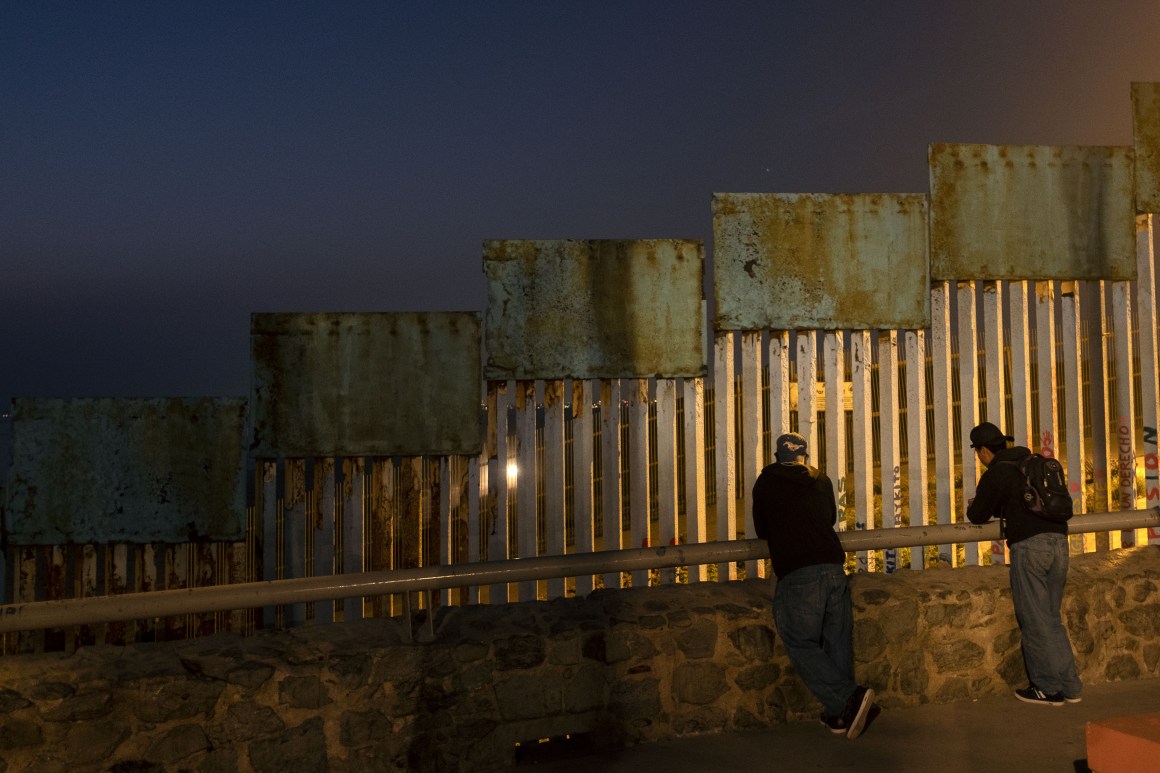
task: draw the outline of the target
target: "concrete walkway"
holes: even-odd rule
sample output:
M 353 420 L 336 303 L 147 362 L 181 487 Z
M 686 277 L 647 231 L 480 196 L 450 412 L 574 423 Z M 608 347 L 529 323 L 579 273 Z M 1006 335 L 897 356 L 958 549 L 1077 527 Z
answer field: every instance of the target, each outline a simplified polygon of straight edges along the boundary
M 858 739 L 833 735 L 817 721 L 775 726 L 766 729 L 645 744 L 614 753 L 591 753 L 544 750 L 542 756 L 528 755 L 515 770 L 574 773 L 657 771 L 661 773 L 689 773 L 705 771 L 937 771 L 943 773 L 990 771 L 1086 771 L 1085 723 L 1118 716 L 1160 712 L 1160 678 L 1087 686 L 1082 703 L 1058 707 L 1030 705 L 1009 696 L 991 696 L 967 703 L 929 705 L 881 711 Z

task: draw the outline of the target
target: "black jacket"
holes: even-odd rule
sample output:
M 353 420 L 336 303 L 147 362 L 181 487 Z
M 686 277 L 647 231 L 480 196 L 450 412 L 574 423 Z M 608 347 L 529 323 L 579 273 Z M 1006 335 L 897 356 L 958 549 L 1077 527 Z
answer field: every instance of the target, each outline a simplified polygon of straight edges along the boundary
M 774 571 L 778 579 L 800 568 L 814 564 L 843 563 L 845 555 L 833 526 L 836 522 L 837 511 L 832 481 L 815 468 L 800 464 L 773 463 L 764 468 L 753 489 L 753 518 L 757 536 L 767 541 Z
M 988 467 L 979 478 L 974 499 L 967 509 L 967 518 L 973 523 L 980 524 L 985 523 L 993 517 L 1000 517 L 1005 521 L 1004 530 L 1008 546 L 1039 533 L 1050 532 L 1068 534 L 1067 524 L 1047 520 L 1028 511 L 1023 503 L 1022 496 L 1025 486 L 1025 478 L 1017 465 L 1003 462 L 1020 462 L 1031 455 L 1027 447 L 1014 446 L 997 452 Z

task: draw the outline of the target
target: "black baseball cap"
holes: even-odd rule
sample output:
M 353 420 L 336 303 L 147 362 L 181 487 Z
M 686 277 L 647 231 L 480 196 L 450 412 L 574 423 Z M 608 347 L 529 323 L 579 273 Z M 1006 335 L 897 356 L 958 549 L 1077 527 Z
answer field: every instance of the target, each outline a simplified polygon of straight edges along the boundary
M 971 448 L 976 449 L 983 447 L 988 447 L 1015 440 L 1012 436 L 1004 435 L 1000 429 L 995 425 L 989 422 L 984 422 L 971 430 L 970 434 Z

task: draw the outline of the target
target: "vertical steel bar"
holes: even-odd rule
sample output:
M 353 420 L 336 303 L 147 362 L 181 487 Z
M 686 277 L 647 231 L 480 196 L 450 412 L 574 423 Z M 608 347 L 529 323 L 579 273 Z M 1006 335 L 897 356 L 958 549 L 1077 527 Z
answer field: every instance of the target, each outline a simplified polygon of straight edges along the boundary
M 565 554 L 566 530 L 565 507 L 565 428 L 564 393 L 565 385 L 562 380 L 557 379 L 544 382 L 544 463 L 543 478 L 545 508 L 545 546 L 547 555 L 561 555 Z M 551 599 L 563 597 L 565 592 L 565 578 L 553 578 L 547 582 L 547 597 Z
M 788 330 L 770 331 L 768 346 L 770 407 L 770 421 L 771 433 L 775 439 L 782 434 L 790 431 L 790 360 L 791 356 Z
M 148 592 L 160 589 L 158 584 L 157 567 L 157 545 L 150 543 L 143 546 L 140 588 L 142 592 Z M 146 629 L 156 636 L 161 626 L 161 621 L 154 618 L 146 622 Z M 271 620 L 267 616 L 267 621 Z
M 762 436 L 764 420 L 761 353 L 761 332 L 745 331 L 740 334 L 741 380 L 741 402 L 737 409 L 741 412 L 742 441 L 741 446 L 742 481 L 739 499 L 743 514 L 745 539 L 755 537 L 752 507 L 752 491 L 763 465 L 763 449 Z M 746 577 L 751 578 L 760 576 L 759 561 L 747 561 L 746 566 Z
M 1116 437 L 1118 481 L 1118 504 L 1120 510 L 1133 510 L 1136 506 L 1135 461 L 1135 416 L 1132 377 L 1131 292 L 1128 282 L 1113 282 L 1111 286 L 1113 315 L 1116 385 Z M 1120 544 L 1112 547 L 1135 547 L 1135 534 L 1133 530 L 1125 530 L 1118 533 Z
M 602 550 L 618 550 L 624 548 L 622 516 L 623 483 L 621 475 L 621 412 L 622 400 L 621 383 L 618 378 L 601 382 L 601 468 Z M 602 581 L 605 588 L 621 588 L 621 577 L 619 572 L 608 572 L 603 575 Z
M 513 408 L 516 390 L 515 381 L 497 382 L 496 389 L 496 411 L 497 415 L 496 446 L 496 460 L 489 468 L 489 488 L 495 492 L 494 517 L 488 537 L 488 551 L 489 561 L 510 559 L 510 543 L 509 539 L 510 525 L 509 517 L 512 499 L 513 438 L 510 434 L 510 413 Z M 488 601 L 493 604 L 509 602 L 509 588 L 507 583 L 496 583 L 489 586 Z
M 798 431 L 807 439 L 808 452 L 812 455 L 811 464 L 819 465 L 824 461 L 819 458 L 818 431 L 818 411 L 819 407 L 817 397 L 818 386 L 817 379 L 818 370 L 817 331 L 813 330 L 797 331 L 795 338 L 798 384 L 798 403 L 797 407 Z
M 1003 328 L 1003 284 L 998 281 L 988 281 L 983 283 L 984 329 L 984 350 L 987 405 L 986 418 L 1007 433 L 1014 435 L 1006 418 L 1006 393 L 1004 379 L 1005 355 Z M 995 540 L 984 546 L 988 551 L 990 564 L 1006 564 L 1004 540 Z M 1016 436 L 1019 443 L 1027 442 L 1025 438 Z
M 650 547 L 650 526 L 651 500 L 648 476 L 649 466 L 649 434 L 648 430 L 649 408 L 649 383 L 647 379 L 632 379 L 627 382 L 628 386 L 630 479 L 629 478 L 630 532 L 633 548 Z M 634 570 L 631 575 L 633 587 L 646 587 L 648 582 L 648 570 Z
M 438 561 L 440 565 L 447 566 L 454 562 L 453 528 L 453 501 L 458 497 L 454 489 L 457 476 L 453 472 L 452 458 L 446 455 L 438 456 L 439 496 L 436 515 L 438 523 Z M 433 598 L 440 607 L 451 605 L 451 589 L 443 588 L 433 593 Z
M 1013 281 L 1008 286 L 1009 317 L 1008 322 L 1010 333 L 1009 343 L 1011 350 L 1011 372 L 1010 376 L 1013 420 L 1009 430 L 1019 444 L 1024 444 L 1033 450 L 1037 448 L 1033 434 L 1032 415 L 1031 362 L 1028 285 L 1027 281 Z
M 340 535 L 341 547 L 335 551 L 344 573 L 366 572 L 370 569 L 371 547 L 376 535 L 366 484 L 366 460 L 362 457 L 344 457 L 330 476 L 335 486 L 329 495 L 336 500 L 335 508 L 340 516 L 334 524 L 336 535 Z M 341 614 L 342 622 L 356 622 L 369 613 L 369 599 L 351 598 L 333 604 L 335 614 Z M 337 473 L 341 468 L 341 488 L 338 487 Z
M 1039 426 L 1039 452 L 1044 456 L 1053 458 L 1057 456 L 1058 409 L 1057 394 L 1058 386 L 1056 370 L 1055 297 L 1053 281 L 1040 281 L 1035 283 L 1036 301 L 1036 316 L 1037 378 Z
M 959 442 L 961 448 L 965 448 L 970 444 L 966 439 L 970 430 L 979 423 L 977 366 L 978 358 L 976 287 L 974 281 L 958 282 L 957 293 L 960 403 L 959 410 L 962 437 Z M 962 454 L 963 503 L 973 500 L 979 471 L 976 457 L 965 449 Z M 963 562 L 967 565 L 979 565 L 978 542 L 968 542 L 963 547 Z
M 167 544 L 164 553 L 164 590 L 176 590 L 188 588 L 189 568 L 188 542 L 179 544 Z M 81 596 L 100 595 L 97 574 L 97 559 L 95 546 L 85 544 L 82 548 Z M 190 614 L 166 618 L 164 627 L 166 636 L 171 639 L 180 639 L 187 638 L 189 634 Z M 98 632 L 98 641 L 102 638 Z
M 1029 290 L 1027 281 L 1014 281 L 1009 283 L 1009 344 L 1011 351 L 1011 369 L 1010 376 L 1012 407 L 1012 422 L 1008 430 L 1018 443 L 1032 450 L 1036 449 L 1032 420 L 1031 361 L 1029 316 L 1030 310 L 1028 294 Z M 1001 546 L 1006 556 L 1006 545 L 1000 540 Z
M 953 436 L 952 365 L 952 344 L 949 282 L 942 281 L 932 284 L 931 303 L 932 323 L 931 334 L 932 388 L 935 444 L 934 448 L 937 524 L 948 524 L 956 522 L 957 499 L 955 495 L 955 451 L 957 439 Z M 939 565 L 952 566 L 954 545 L 939 545 L 937 552 Z
M 577 553 L 590 553 L 596 551 L 595 532 L 595 495 L 594 460 L 593 383 L 588 379 L 575 379 L 572 383 L 572 440 L 574 548 Z M 594 576 L 590 574 L 575 577 L 575 592 L 577 597 L 587 596 L 595 587 Z
M 1112 414 L 1112 363 L 1111 344 L 1112 334 L 1109 321 L 1107 289 L 1104 281 L 1080 282 L 1080 288 L 1087 293 L 1085 320 L 1089 343 L 1084 355 L 1090 375 L 1089 419 L 1092 437 L 1091 446 L 1092 486 L 1086 497 L 1089 511 L 1110 511 L 1116 509 L 1112 476 L 1112 461 L 1114 457 L 1111 430 L 1114 425 Z M 1108 545 L 1108 533 L 1085 534 L 1085 541 L 1094 541 L 1097 550 L 1106 550 Z
M 482 408 L 485 418 L 483 445 L 476 472 L 479 484 L 477 490 L 478 499 L 471 515 L 473 520 L 469 534 L 469 561 L 490 561 L 492 543 L 491 538 L 495 531 L 498 514 L 496 506 L 497 488 L 501 473 L 501 465 L 498 450 L 498 437 L 500 425 L 498 414 L 498 382 L 484 380 L 482 391 Z M 489 597 L 490 589 L 474 586 L 469 591 L 470 603 L 484 603 L 484 599 Z
M 37 587 L 39 579 L 39 574 L 37 570 L 37 549 L 33 547 L 22 547 L 18 549 L 19 555 L 16 569 L 17 577 L 14 583 L 14 592 L 13 603 L 32 602 L 37 600 Z M 44 631 L 24 632 L 16 635 L 17 641 L 16 648 L 19 653 L 38 652 L 44 652 Z M 79 587 L 73 596 L 80 596 Z
M 263 526 L 262 549 L 262 579 L 267 580 L 279 579 L 279 567 L 280 551 L 278 546 L 281 526 L 281 501 L 278 490 L 279 464 L 274 460 L 258 460 L 257 463 L 262 470 L 262 520 Z M 262 615 L 262 626 L 266 628 L 276 627 L 279 621 L 280 611 L 277 606 L 263 608 Z M 145 559 L 147 567 L 152 565 L 154 574 L 153 582 L 156 589 L 156 578 L 155 574 L 156 560 L 150 558 L 147 552 Z
M 818 389 L 817 376 L 818 368 L 817 331 L 811 330 L 797 331 L 796 340 L 796 353 L 798 384 L 798 431 L 807 441 L 810 454 L 816 454 L 818 448 L 817 393 Z
M 398 474 L 394 459 L 387 457 L 377 457 L 372 460 L 374 509 L 368 515 L 369 523 L 363 534 L 370 535 L 381 535 L 374 543 L 369 562 L 364 560 L 364 566 L 371 566 L 377 569 L 399 569 L 400 533 Z M 366 603 L 356 606 L 365 616 L 371 617 L 381 614 L 392 616 L 401 614 L 404 602 L 399 593 L 367 598 Z M 345 606 L 344 616 L 351 607 Z
M 855 512 L 855 529 L 860 530 L 875 528 L 874 503 L 872 494 L 873 466 L 872 410 L 872 351 L 869 330 L 851 332 L 851 365 L 853 429 L 853 444 L 851 452 L 854 464 Z M 863 550 L 857 553 L 857 572 L 878 571 L 876 555 Z
M 467 555 L 464 559 L 468 562 L 481 561 L 480 548 L 482 503 L 484 496 L 481 469 L 485 470 L 485 459 L 478 456 L 472 456 L 468 460 L 467 484 L 468 488 L 467 539 Z M 472 585 L 467 590 L 466 604 L 480 604 L 479 585 Z
M 734 373 L 734 338 L 730 331 L 721 331 L 716 334 L 714 344 L 714 393 L 715 481 L 717 529 L 717 539 L 721 541 L 731 541 L 737 538 L 736 505 L 736 478 Z M 718 580 L 723 581 L 737 579 L 736 563 L 730 562 L 718 566 Z
M 110 546 L 105 555 L 108 559 L 107 590 L 108 595 L 122 595 L 128 591 L 128 549 L 126 544 L 118 543 Z M 125 644 L 128 633 L 126 622 L 110 624 L 109 629 L 108 644 Z M 131 635 L 128 640 L 132 641 Z
M 878 360 L 880 457 L 881 527 L 902 527 L 901 454 L 900 431 L 898 418 L 901 413 L 899 401 L 899 365 L 897 331 L 879 331 L 878 338 Z M 899 567 L 899 552 L 897 548 L 887 548 L 884 553 L 884 568 L 886 573 L 894 573 Z
M 64 599 L 68 597 L 66 585 L 69 547 L 57 545 L 46 551 L 47 567 L 48 576 L 45 578 L 43 600 L 49 600 Z M 77 645 L 76 640 L 76 627 L 70 627 L 64 631 L 64 641 L 65 651 L 70 652 L 75 651 Z M 46 640 L 48 636 L 47 632 L 34 634 Z M 32 566 L 35 570 L 35 560 Z
M 1069 489 L 1073 497 L 1073 510 L 1078 513 L 1085 512 L 1082 487 L 1086 472 L 1082 405 L 1081 336 L 1081 305 L 1077 282 L 1066 282 L 1061 285 L 1061 336 L 1063 351 L 1065 394 L 1066 436 L 1065 440 L 1067 455 L 1066 467 Z M 1071 553 L 1082 553 L 1084 549 L 1084 535 L 1076 534 L 1069 537 Z
M 304 474 L 308 478 L 306 482 L 306 493 L 303 503 L 302 554 L 302 577 L 315 577 L 315 549 L 316 523 L 319 517 L 318 511 L 320 506 L 319 499 L 321 486 L 317 478 L 321 471 L 320 459 L 315 458 L 307 467 Z M 313 624 L 316 605 L 312 602 L 303 603 L 304 624 Z
M 686 543 L 697 544 L 709 541 L 707 526 L 707 505 L 704 386 L 704 380 L 700 378 L 685 378 L 683 382 L 684 409 L 685 475 L 685 527 Z M 688 582 L 704 581 L 708 579 L 707 567 L 702 564 L 688 567 Z
M 675 379 L 657 378 L 656 385 L 657 468 L 658 541 L 660 545 L 670 546 L 677 544 L 678 497 L 677 484 L 677 387 Z M 675 568 L 665 568 L 659 572 L 661 585 L 675 582 Z
M 825 425 L 826 451 L 825 459 L 818 460 L 824 467 L 826 473 L 834 484 L 837 503 L 838 519 L 835 529 L 842 532 L 852 525 L 847 520 L 851 513 L 847 475 L 846 432 L 846 378 L 844 337 L 842 331 L 829 331 L 824 334 L 823 345 L 823 369 L 825 389 L 824 408 L 826 420 Z
M 1136 217 L 1137 257 L 1137 323 L 1139 334 L 1139 359 L 1141 371 L 1141 401 L 1145 507 L 1160 505 L 1160 451 L 1157 444 L 1157 431 L 1160 414 L 1160 386 L 1157 356 L 1157 327 L 1156 276 L 1153 243 L 1152 214 L 1143 214 Z M 1160 528 L 1152 527 L 1139 536 L 1149 544 L 1160 544 Z
M 313 576 L 331 575 L 335 573 L 335 546 L 336 528 L 342 528 L 338 520 L 346 514 L 337 504 L 335 479 L 336 475 L 336 463 L 334 457 L 328 457 L 316 461 L 314 469 L 315 476 L 314 495 L 316 506 L 314 524 L 314 557 Z M 335 602 L 315 603 L 313 612 L 315 621 L 321 624 L 333 623 Z
M 907 447 L 908 513 L 910 526 L 928 525 L 930 521 L 928 514 L 928 477 L 926 397 L 927 393 L 924 330 L 909 330 L 904 335 L 906 370 L 907 409 Z M 924 547 L 918 546 L 911 549 L 911 568 L 918 570 L 925 569 Z
M 516 386 L 515 416 L 516 420 L 516 493 L 517 507 L 516 518 L 518 533 L 518 553 L 520 558 L 528 558 L 538 555 L 538 536 L 536 442 L 537 416 L 536 395 L 536 383 L 532 381 L 517 381 Z M 534 581 L 524 581 L 518 584 L 518 601 L 536 600 L 538 596 L 538 583 Z
M 297 578 L 305 575 L 306 507 L 307 492 L 306 467 L 306 460 L 302 458 L 287 459 L 285 464 L 286 486 L 284 493 L 283 520 L 283 548 L 284 552 L 283 573 L 280 578 Z M 301 626 L 305 621 L 305 604 L 292 604 L 285 611 L 287 625 L 291 627 Z

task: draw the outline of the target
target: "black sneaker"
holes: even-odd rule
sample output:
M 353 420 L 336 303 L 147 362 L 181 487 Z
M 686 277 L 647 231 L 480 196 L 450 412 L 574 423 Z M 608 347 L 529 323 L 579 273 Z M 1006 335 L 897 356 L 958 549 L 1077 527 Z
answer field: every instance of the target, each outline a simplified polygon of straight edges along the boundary
M 873 703 L 874 693 L 872 689 L 859 686 L 848 700 L 846 710 L 842 718 L 848 729 L 846 733 L 848 738 L 852 740 L 858 736 L 863 730 L 867 716 Z
M 841 717 L 830 717 L 823 713 L 820 718 L 821 723 L 827 727 L 833 734 L 846 734 L 848 729 L 844 721 Z
M 1064 702 L 1072 704 L 1079 704 L 1082 700 L 1082 696 L 1077 695 L 1075 696 L 1063 696 Z
M 1056 706 L 1063 706 L 1065 701 L 1061 693 L 1052 694 L 1048 694 L 1033 685 L 1029 687 L 1015 690 L 1014 693 L 1016 698 L 1027 703 Z

